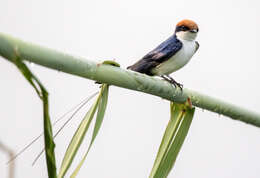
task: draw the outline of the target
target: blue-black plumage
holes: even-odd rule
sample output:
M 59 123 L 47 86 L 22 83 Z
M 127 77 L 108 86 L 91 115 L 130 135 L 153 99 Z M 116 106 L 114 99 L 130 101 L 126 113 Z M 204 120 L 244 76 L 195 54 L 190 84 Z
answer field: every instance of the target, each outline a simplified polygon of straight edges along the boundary
M 158 65 L 163 62 L 169 59 L 170 58 L 177 52 L 182 48 L 182 44 L 180 40 L 178 40 L 175 34 L 173 35 L 153 50 L 151 51 L 143 57 L 143 58 L 133 65 L 126 68 L 137 72 L 144 73 L 148 75 L 154 75 L 151 70 Z
M 195 41 L 198 31 L 198 27 L 196 23 L 190 20 L 182 20 L 176 25 L 175 32 L 173 35 L 153 50 L 147 54 L 141 59 L 131 66 L 130 65 L 127 69 L 153 76 L 154 75 L 160 76 L 173 84 L 181 87 L 182 85 L 178 83 L 173 79 L 169 75 L 169 74 L 178 70 L 188 63 L 199 47 L 198 41 Z

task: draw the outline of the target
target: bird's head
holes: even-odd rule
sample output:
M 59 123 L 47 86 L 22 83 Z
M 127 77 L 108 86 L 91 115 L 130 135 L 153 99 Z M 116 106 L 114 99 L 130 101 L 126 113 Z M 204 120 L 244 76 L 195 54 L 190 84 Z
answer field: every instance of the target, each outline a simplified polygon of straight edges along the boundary
M 176 27 L 175 32 L 176 35 L 179 39 L 192 41 L 195 40 L 196 37 L 199 30 L 197 25 L 194 21 L 185 19 L 186 20 L 183 20 L 178 23 L 177 23 Z

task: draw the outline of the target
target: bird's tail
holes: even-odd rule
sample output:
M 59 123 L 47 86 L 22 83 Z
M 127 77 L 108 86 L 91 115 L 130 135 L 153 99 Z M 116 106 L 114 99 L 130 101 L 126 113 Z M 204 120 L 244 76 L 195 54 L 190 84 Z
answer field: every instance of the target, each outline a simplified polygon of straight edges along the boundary
M 151 68 L 154 67 L 154 63 L 153 62 L 149 62 L 143 59 L 141 60 L 140 60 L 136 63 L 133 65 L 127 67 L 127 69 L 141 73 L 143 73 L 149 75 L 154 75 L 151 72 Z

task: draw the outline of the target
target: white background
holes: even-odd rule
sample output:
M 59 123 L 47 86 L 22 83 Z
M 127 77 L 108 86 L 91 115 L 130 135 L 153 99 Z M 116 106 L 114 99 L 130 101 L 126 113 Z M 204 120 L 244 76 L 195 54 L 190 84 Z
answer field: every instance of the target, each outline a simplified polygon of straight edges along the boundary
M 134 0 L 129 1 L 109 0 L 84 1 L 80 0 L 71 1 L 53 0 L 38 1 L 32 0 L 21 1 L 9 0 L 0 0 L 0 31 L 21 38 L 25 40 L 98 62 L 114 58 L 124 68 L 132 64 L 143 56 L 172 34 L 176 23 L 185 18 L 192 19 L 198 23 L 200 30 L 197 40 L 200 44 L 200 48 L 186 67 L 171 75 L 178 81 L 184 84 L 184 86 L 244 107 L 259 112 L 260 93 L 259 76 L 260 57 L 259 52 L 260 8 L 258 0 L 247 0 L 184 1 Z M 165 128 L 169 118 L 169 102 L 160 98 L 141 93 L 115 87 L 111 87 L 108 106 L 103 126 L 78 177 L 119 178 L 148 177 L 151 169 Z M 220 177 L 225 178 L 260 178 L 260 129 L 256 127 L 205 111 L 197 109 L 188 135 L 173 169 L 169 177 L 188 178 Z M 1 118 L 0 133 L 0 140 L 8 146 L 17 152 L 42 131 L 42 109 L 41 102 L 32 88 L 13 65 L 0 57 L 0 114 Z M 56 119 L 72 107 L 94 92 L 98 90 L 98 86 L 92 81 L 34 65 L 31 68 L 44 84 L 50 93 L 50 111 L 52 120 Z M 18 158 L 16 163 L 16 178 L 35 177 L 47 177 L 47 172 L 44 156 L 39 160 L 35 166 L 31 168 L 31 163 L 42 147 L 44 141 L 41 140 Z M 70 124 L 56 140 L 56 155 L 58 168 L 67 146 L 83 114 L 88 110 L 87 106 Z M 7 156 L 0 151 L 0 177 L 7 177 Z M 81 150 L 72 166 L 74 168 L 86 150 L 88 142 L 84 142 Z M 90 140 L 88 135 L 85 140 Z

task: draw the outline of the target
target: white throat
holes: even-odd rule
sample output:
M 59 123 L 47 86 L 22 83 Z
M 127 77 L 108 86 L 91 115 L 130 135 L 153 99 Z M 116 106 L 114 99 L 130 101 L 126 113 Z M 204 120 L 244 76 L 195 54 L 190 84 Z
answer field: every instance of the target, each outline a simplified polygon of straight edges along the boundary
M 181 40 L 194 41 L 196 39 L 197 33 L 193 33 L 188 31 L 180 31 L 176 33 L 177 38 Z

